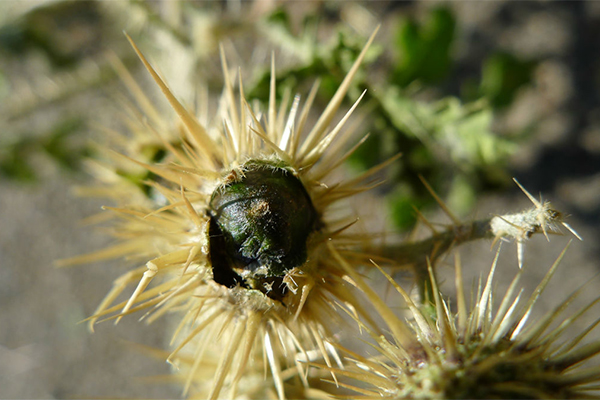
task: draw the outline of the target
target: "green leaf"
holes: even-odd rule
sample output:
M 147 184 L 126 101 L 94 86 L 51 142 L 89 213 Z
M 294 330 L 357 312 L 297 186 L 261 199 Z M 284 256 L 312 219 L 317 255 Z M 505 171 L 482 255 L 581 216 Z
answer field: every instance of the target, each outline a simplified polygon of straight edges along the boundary
M 6 154 L 0 157 L 0 173 L 5 177 L 12 180 L 23 183 L 34 183 L 37 179 L 36 173 L 27 161 L 26 152 L 19 149 L 12 149 L 8 149 L 8 155 Z
M 499 108 L 505 107 L 512 102 L 517 91 L 523 86 L 530 83 L 533 69 L 537 63 L 530 61 L 526 61 L 520 60 L 511 54 L 505 53 L 498 53 L 493 55 L 485 61 L 482 70 L 482 78 L 480 86 L 480 91 L 483 96 L 487 97 L 493 106 Z
M 446 202 L 450 209 L 458 215 L 467 215 L 473 210 L 477 197 L 476 189 L 473 184 L 465 175 L 459 174 L 454 176 L 450 189 L 446 198 Z
M 426 103 L 414 101 L 400 93 L 396 88 L 389 88 L 381 98 L 381 102 L 397 129 L 420 140 L 430 151 L 439 165 L 452 164 L 466 171 L 480 166 L 497 164 L 506 160 L 507 156 L 514 150 L 514 145 L 490 131 L 493 114 L 491 107 L 484 102 L 478 102 L 463 104 L 459 99 L 451 97 L 440 100 L 434 103 Z
M 400 184 L 394 190 L 391 194 L 387 195 L 387 201 L 392 221 L 396 228 L 402 231 L 407 230 L 413 227 L 416 221 L 417 215 L 415 208 L 418 209 L 424 206 L 425 203 L 416 197 L 408 185 Z
M 79 164 L 80 159 L 86 154 L 86 148 L 81 148 L 73 149 L 68 140 L 83 127 L 83 122 L 78 118 L 70 118 L 62 121 L 54 127 L 48 136 L 42 140 L 40 144 L 43 149 L 50 156 L 63 167 L 71 170 L 75 170 Z
M 451 12 L 446 8 L 441 7 L 432 10 L 428 20 L 424 25 L 420 26 L 413 21 L 409 20 L 402 21 L 396 35 L 396 44 L 399 55 L 399 61 L 392 75 L 395 83 L 403 88 L 415 80 L 430 84 L 439 82 L 447 76 L 452 65 L 451 48 L 454 37 L 456 22 Z
M 283 7 L 278 8 L 269 15 L 266 20 L 270 23 L 276 25 L 283 27 L 288 33 L 292 33 L 291 30 L 291 25 L 289 16 Z

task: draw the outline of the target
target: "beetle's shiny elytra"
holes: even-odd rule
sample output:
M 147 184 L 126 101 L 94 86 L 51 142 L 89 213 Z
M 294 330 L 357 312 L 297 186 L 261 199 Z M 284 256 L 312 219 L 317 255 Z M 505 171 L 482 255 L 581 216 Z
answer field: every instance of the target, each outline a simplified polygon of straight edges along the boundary
M 229 178 L 212 195 L 209 207 L 210 221 L 209 234 L 210 254 L 215 281 L 229 287 L 237 285 L 260 290 L 272 297 L 280 297 L 283 293 L 272 286 L 282 285 L 281 278 L 288 271 L 303 264 L 307 258 L 307 241 L 310 234 L 318 228 L 318 215 L 306 190 L 300 180 L 281 163 L 253 160 L 245 163 L 239 172 L 233 171 Z

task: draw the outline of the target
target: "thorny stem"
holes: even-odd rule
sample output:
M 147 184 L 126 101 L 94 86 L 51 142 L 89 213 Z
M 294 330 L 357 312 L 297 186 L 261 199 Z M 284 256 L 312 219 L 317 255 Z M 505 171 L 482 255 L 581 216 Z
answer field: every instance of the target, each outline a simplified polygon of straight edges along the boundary
M 491 239 L 496 236 L 492 230 L 490 225 L 492 218 L 476 221 L 451 226 L 442 232 L 434 234 L 428 238 L 417 242 L 403 243 L 396 245 L 384 246 L 381 250 L 381 254 L 385 257 L 394 260 L 399 266 L 409 266 L 413 270 L 418 287 L 421 300 L 424 302 L 432 301 L 433 297 L 432 285 L 427 266 L 427 259 L 435 267 L 437 260 L 452 248 L 467 242 L 482 239 Z
M 487 219 L 465 223 L 461 223 L 449 210 L 430 188 L 427 183 L 423 181 L 442 208 L 455 223 L 442 232 L 434 232 L 432 236 L 421 241 L 384 247 L 380 251 L 384 257 L 394 260 L 400 266 L 408 266 L 413 269 L 423 304 L 428 304 L 433 298 L 433 287 L 431 279 L 435 279 L 435 269 L 431 275 L 428 272 L 428 263 L 435 267 L 437 259 L 453 247 L 469 241 L 480 239 L 492 239 L 496 241 L 504 238 L 516 241 L 517 245 L 517 253 L 520 269 L 522 266 L 524 242 L 534 234 L 542 233 L 548 239 L 548 233 L 560 233 L 559 224 L 568 230 L 576 237 L 581 240 L 580 236 L 565 222 L 562 215 L 559 211 L 552 209 L 549 202 L 535 199 L 528 191 L 513 178 L 518 186 L 533 203 L 533 207 L 514 214 L 497 215 Z

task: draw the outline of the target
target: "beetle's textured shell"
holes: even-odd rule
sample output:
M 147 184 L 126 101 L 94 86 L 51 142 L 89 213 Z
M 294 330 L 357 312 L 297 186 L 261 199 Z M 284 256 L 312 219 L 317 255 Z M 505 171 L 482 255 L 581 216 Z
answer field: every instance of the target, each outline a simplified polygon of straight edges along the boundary
M 283 277 L 286 272 L 303 264 L 307 257 L 307 243 L 309 236 L 317 227 L 318 215 L 306 190 L 299 179 L 290 170 L 271 163 L 252 160 L 242 166 L 243 174 L 230 174 L 239 178 L 229 180 L 215 190 L 211 198 L 209 212 L 211 220 L 210 240 L 212 266 L 216 281 L 229 287 L 239 284 L 264 291 L 263 282 L 264 278 Z

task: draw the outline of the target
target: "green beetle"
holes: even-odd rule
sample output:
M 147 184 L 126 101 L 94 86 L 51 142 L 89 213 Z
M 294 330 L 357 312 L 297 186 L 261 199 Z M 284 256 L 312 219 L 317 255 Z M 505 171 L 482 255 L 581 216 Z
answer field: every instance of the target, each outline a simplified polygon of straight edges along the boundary
M 241 167 L 241 172 L 232 171 L 224 183 L 213 192 L 209 206 L 210 225 L 209 230 L 209 241 L 214 280 L 218 283 L 231 287 L 238 285 L 248 288 L 260 290 L 272 298 L 279 299 L 285 294 L 286 289 L 282 279 L 288 271 L 303 264 L 307 259 L 306 245 L 310 234 L 319 228 L 319 217 L 303 184 L 284 163 L 264 160 L 250 160 Z

